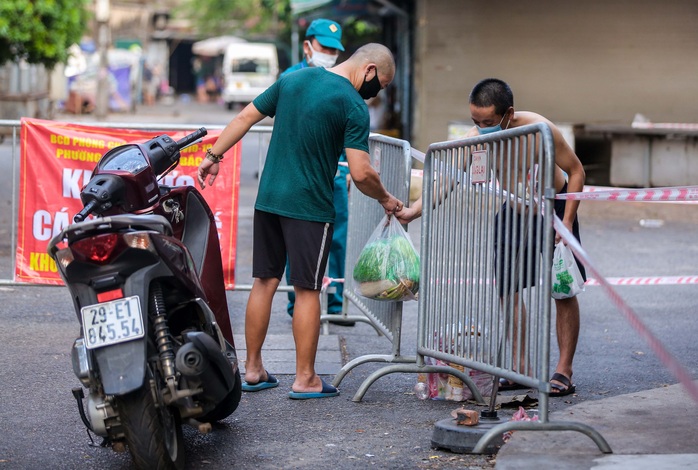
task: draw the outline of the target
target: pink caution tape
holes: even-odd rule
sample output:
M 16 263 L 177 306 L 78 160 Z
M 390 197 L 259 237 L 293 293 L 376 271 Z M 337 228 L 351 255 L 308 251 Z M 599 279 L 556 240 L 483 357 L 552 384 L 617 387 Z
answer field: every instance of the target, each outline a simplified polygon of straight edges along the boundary
M 335 283 L 344 283 L 344 278 L 333 278 L 325 276 L 324 275 L 323 280 L 321 286 L 322 289 L 326 289 L 330 284 Z
M 686 187 L 675 187 L 640 189 L 624 189 L 616 188 L 605 190 L 585 190 L 584 192 L 557 194 L 554 199 L 573 200 L 621 201 L 626 202 L 698 202 L 698 186 L 688 186 Z
M 698 402 L 698 386 L 692 379 L 691 375 L 661 343 L 644 324 L 635 312 L 620 296 L 611 286 L 607 279 L 602 276 L 590 259 L 587 253 L 569 230 L 564 225 L 558 217 L 554 216 L 554 228 L 589 272 L 596 276 L 597 281 L 603 287 L 610 298 L 632 326 L 648 344 L 660 360 L 679 381 L 697 404 Z
M 604 279 L 609 285 L 629 286 L 669 285 L 689 285 L 698 284 L 698 276 L 663 276 L 659 277 L 611 277 Z M 600 280 L 589 278 L 584 285 L 597 286 L 602 285 Z

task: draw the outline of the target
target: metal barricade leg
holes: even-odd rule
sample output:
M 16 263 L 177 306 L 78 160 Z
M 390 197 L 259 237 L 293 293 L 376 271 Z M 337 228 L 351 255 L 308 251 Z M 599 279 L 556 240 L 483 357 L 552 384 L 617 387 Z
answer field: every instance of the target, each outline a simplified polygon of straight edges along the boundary
M 384 367 L 374 372 L 366 378 L 357 391 L 352 399 L 355 402 L 360 402 L 370 386 L 377 380 L 386 375 L 393 373 L 446 373 L 457 377 L 471 390 L 474 399 L 480 404 L 486 404 L 477 387 L 468 374 L 455 368 L 448 366 L 428 365 L 419 367 L 416 363 L 407 365 L 396 364 Z
M 349 193 L 349 209 L 345 282 L 343 316 L 346 312 L 349 301 L 364 315 L 346 315 L 342 319 L 369 323 L 379 335 L 385 336 L 392 344 L 392 355 L 369 354 L 356 358 L 344 366 L 335 378 L 333 384 L 337 386 L 349 371 L 359 365 L 370 362 L 413 364 L 411 372 L 417 372 L 416 358 L 401 356 L 400 349 L 402 322 L 402 302 L 383 302 L 359 296 L 354 290 L 355 286 L 351 272 L 371 235 L 385 215 L 383 208 L 373 199 L 360 192 L 353 184 Z M 381 135 L 371 135 L 369 142 L 372 165 L 380 171 L 381 181 L 388 191 L 402 201 L 409 201 L 409 195 L 412 161 L 411 147 L 406 141 Z M 363 391 L 358 395 L 362 395 L 373 380 L 365 383 Z M 385 373 L 391 373 L 393 369 L 389 366 L 384 369 Z
M 505 423 L 495 426 L 483 435 L 474 448 L 472 453 L 477 454 L 484 454 L 489 442 L 506 432 L 519 430 L 540 431 L 573 431 L 582 433 L 592 439 L 602 453 L 612 453 L 611 447 L 601 434 L 586 424 L 575 422 L 560 422 L 510 421 Z

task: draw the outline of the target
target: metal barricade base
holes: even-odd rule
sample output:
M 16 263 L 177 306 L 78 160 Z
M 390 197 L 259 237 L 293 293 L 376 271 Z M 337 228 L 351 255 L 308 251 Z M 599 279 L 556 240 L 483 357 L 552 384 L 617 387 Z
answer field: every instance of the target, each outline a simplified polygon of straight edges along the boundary
M 503 423 L 502 419 L 498 418 L 494 419 L 482 419 L 477 425 L 471 426 L 458 425 L 456 419 L 450 418 L 438 421 L 434 426 L 431 442 L 432 447 L 444 449 L 455 453 L 468 454 L 473 452 L 483 436 L 493 428 Z M 504 443 L 502 434 L 499 433 L 489 440 L 483 448 L 483 453 L 489 455 L 496 454 Z

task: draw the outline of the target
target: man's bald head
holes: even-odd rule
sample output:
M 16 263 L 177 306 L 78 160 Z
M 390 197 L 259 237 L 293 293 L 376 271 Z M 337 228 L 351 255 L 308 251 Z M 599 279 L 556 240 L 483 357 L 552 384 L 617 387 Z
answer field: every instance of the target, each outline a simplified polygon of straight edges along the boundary
M 356 65 L 363 65 L 367 63 L 374 63 L 384 75 L 389 76 L 391 81 L 395 73 L 395 63 L 393 55 L 387 47 L 381 44 L 375 43 L 369 43 L 356 50 L 349 60 L 358 64 Z

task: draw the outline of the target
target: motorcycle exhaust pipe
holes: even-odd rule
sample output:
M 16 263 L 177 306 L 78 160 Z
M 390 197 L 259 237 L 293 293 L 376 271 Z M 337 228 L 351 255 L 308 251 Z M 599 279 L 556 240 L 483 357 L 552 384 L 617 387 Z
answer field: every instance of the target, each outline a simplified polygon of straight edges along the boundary
M 234 386 L 235 380 L 232 367 L 216 342 L 207 334 L 200 332 L 190 332 L 185 335 L 185 343 L 177 352 L 175 359 L 175 368 L 187 379 L 187 383 L 204 391 L 197 396 L 201 399 L 216 405 L 227 396 Z

